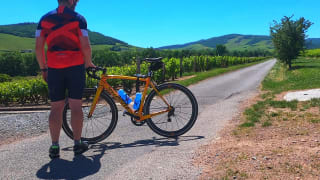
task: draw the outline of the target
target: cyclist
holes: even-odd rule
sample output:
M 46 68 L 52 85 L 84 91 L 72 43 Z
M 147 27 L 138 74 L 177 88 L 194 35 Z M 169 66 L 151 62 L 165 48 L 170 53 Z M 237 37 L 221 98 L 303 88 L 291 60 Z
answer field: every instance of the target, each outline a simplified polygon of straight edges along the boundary
M 71 125 L 73 130 L 74 142 L 73 150 L 75 155 L 81 154 L 88 150 L 88 144 L 85 142 L 81 142 L 81 137 L 83 122 L 82 102 L 81 101 L 83 90 L 85 86 L 85 68 L 90 67 L 95 67 L 91 59 L 91 49 L 89 40 L 86 20 L 79 14 L 74 11 L 79 0 L 58 0 L 59 7 L 43 16 L 38 25 L 36 32 L 36 55 L 42 74 L 43 79 L 48 83 L 49 95 L 51 102 L 51 110 L 49 118 L 49 125 L 52 144 L 49 150 L 49 156 L 51 159 L 60 157 L 59 139 L 62 123 L 62 116 L 65 99 L 66 90 L 68 90 L 68 99 L 71 112 Z M 44 51 L 45 43 L 47 44 L 47 57 L 46 59 Z

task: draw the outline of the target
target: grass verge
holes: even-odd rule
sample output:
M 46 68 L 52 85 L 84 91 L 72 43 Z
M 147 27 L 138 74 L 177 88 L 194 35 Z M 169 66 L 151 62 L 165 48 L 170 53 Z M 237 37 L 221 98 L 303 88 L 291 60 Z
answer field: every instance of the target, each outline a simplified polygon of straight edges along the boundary
M 261 99 L 258 103 L 247 109 L 244 114 L 248 118 L 244 123 L 239 126 L 244 127 L 252 127 L 256 122 L 260 122 L 262 118 L 263 119 L 267 119 L 268 113 L 267 114 L 268 109 L 272 108 L 277 109 L 284 109 L 288 108 L 292 111 L 296 111 L 298 106 L 298 101 L 293 101 L 289 102 L 281 100 L 274 100 L 276 95 L 283 92 L 297 90 L 317 88 L 320 88 L 320 59 L 301 58 L 293 62 L 292 70 L 288 70 L 285 66 L 278 62 L 276 64 L 262 83 L 262 92 Z M 307 107 L 314 107 L 314 105 L 319 105 L 320 100 L 314 100 L 299 104 L 303 104 L 304 109 L 307 109 Z
M 233 124 L 223 130 L 222 134 L 222 138 L 203 148 L 199 153 L 202 156 L 196 162 L 204 169 L 203 174 L 200 179 L 319 179 L 320 169 L 319 156 L 320 158 L 320 99 L 313 99 L 309 101 L 302 102 L 294 101 L 289 102 L 283 101 L 281 97 L 288 91 L 316 88 L 320 88 L 320 59 L 301 58 L 293 62 L 293 70 L 287 70 L 282 64 L 277 63 L 262 83 L 262 95 L 254 99 L 255 103 L 245 110 L 241 119 L 242 124 Z

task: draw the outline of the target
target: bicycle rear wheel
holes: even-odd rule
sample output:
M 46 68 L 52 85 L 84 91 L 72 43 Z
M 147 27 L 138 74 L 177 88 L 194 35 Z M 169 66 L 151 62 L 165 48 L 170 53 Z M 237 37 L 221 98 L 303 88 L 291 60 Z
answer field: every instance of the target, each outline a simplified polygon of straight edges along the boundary
M 166 83 L 168 84 L 163 84 L 157 87 L 158 91 L 169 104 L 172 108 L 172 111 L 155 116 L 147 120 L 147 124 L 153 131 L 162 136 L 169 137 L 177 137 L 184 134 L 191 129 L 195 122 L 197 118 L 198 112 L 198 105 L 196 99 L 190 90 L 183 86 L 178 84 L 170 83 Z M 161 99 L 157 93 L 153 90 L 148 96 L 145 103 L 144 114 L 150 114 L 168 109 L 168 105 Z
M 96 91 L 96 89 L 85 89 L 83 94 L 82 103 L 82 108 L 84 116 L 82 134 L 81 140 L 89 142 L 87 143 L 91 144 L 96 143 L 101 141 L 105 139 L 112 133 L 116 126 L 118 118 L 118 111 L 116 106 L 114 102 L 110 96 L 103 92 L 102 92 L 93 114 L 91 118 L 88 118 L 88 114 L 90 110 Z M 73 133 L 71 125 L 71 111 L 67 102 L 64 107 L 63 116 L 63 123 L 62 127 L 67 136 L 73 139 Z

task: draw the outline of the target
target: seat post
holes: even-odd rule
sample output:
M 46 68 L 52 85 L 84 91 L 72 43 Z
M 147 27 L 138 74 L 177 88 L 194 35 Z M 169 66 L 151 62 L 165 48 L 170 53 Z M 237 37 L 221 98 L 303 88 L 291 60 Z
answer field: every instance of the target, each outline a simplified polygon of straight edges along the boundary
M 137 77 L 136 86 L 136 93 L 139 92 L 140 92 L 140 84 L 139 77 Z

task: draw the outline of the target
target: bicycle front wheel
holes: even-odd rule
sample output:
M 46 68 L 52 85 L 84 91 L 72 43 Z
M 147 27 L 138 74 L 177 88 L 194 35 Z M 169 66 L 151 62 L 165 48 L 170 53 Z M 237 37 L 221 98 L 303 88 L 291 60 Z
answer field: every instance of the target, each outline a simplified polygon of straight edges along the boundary
M 195 122 L 197 118 L 198 112 L 198 105 L 196 99 L 190 90 L 183 86 L 178 84 L 170 83 L 166 83 L 168 84 L 163 84 L 157 87 L 157 89 L 159 92 L 171 107 L 172 109 L 170 112 L 164 113 L 153 117 L 147 120 L 147 124 L 153 131 L 162 136 L 169 137 L 177 137 L 185 133 L 191 129 Z M 157 92 L 153 90 L 148 96 L 145 103 L 144 114 L 150 114 L 166 110 L 168 109 L 168 105 L 161 99 Z
M 88 118 L 88 116 L 96 91 L 95 89 L 85 89 L 83 95 L 82 101 L 82 105 L 83 115 L 84 115 L 82 132 L 81 140 L 86 141 L 90 144 L 96 143 L 101 141 L 105 139 L 112 133 L 116 126 L 118 118 L 118 111 L 116 106 L 114 102 L 110 96 L 103 92 L 101 94 L 92 117 Z M 73 133 L 71 123 L 71 111 L 67 102 L 63 112 L 63 123 L 62 127 L 65 133 L 73 140 Z

